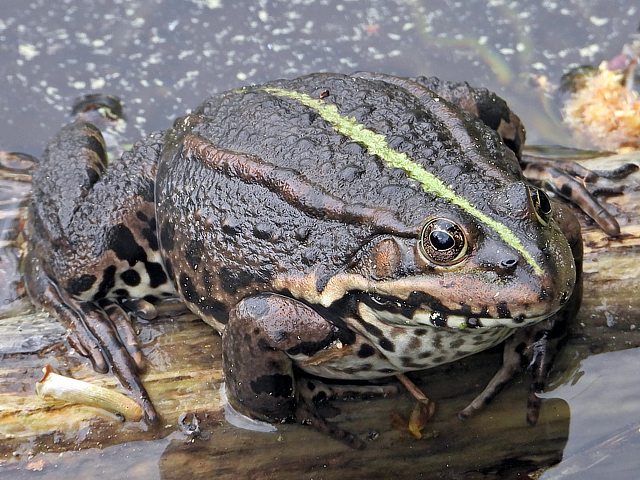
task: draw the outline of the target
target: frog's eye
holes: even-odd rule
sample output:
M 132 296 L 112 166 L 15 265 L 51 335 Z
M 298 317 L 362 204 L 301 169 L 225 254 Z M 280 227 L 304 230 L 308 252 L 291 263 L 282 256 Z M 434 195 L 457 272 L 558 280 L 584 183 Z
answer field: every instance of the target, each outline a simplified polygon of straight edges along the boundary
M 455 223 L 447 219 L 441 218 L 434 218 L 427 222 L 422 230 L 419 242 L 419 249 L 421 254 L 428 260 L 440 266 L 450 266 L 460 262 L 465 258 L 468 253 L 468 243 L 466 237 L 462 228 Z
M 530 188 L 530 194 L 535 211 L 538 219 L 543 225 L 547 225 L 549 221 L 549 217 L 551 213 L 551 203 L 548 196 L 543 190 L 535 188 Z

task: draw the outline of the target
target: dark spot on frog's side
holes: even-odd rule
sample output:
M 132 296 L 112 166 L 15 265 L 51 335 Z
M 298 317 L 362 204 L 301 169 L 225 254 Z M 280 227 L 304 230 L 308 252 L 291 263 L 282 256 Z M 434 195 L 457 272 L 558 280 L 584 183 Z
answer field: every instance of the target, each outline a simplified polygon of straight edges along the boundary
M 229 309 L 225 303 L 209 297 L 206 297 L 203 301 L 201 298 L 198 304 L 199 308 L 203 314 L 208 316 L 213 317 L 219 321 L 225 323 L 228 318 L 229 313 Z
M 166 283 L 167 281 L 167 277 L 163 268 L 159 263 L 153 262 L 145 262 L 145 266 L 147 273 L 149 277 L 149 286 L 152 288 L 156 288 Z
M 381 348 L 391 352 L 395 351 L 395 347 L 393 343 L 389 339 L 385 337 L 383 332 L 376 326 L 359 318 L 356 318 L 359 323 L 364 327 L 367 332 L 376 337 Z
M 417 350 L 421 348 L 422 342 L 416 336 L 412 336 L 409 341 L 408 346 L 409 349 L 413 350 Z
M 362 344 L 359 349 L 357 353 L 358 357 L 363 358 L 367 358 L 375 354 L 375 350 L 371 345 L 367 344 Z
M 400 359 L 402 363 L 402 366 L 406 368 L 415 368 L 419 369 L 423 367 L 420 363 L 415 362 L 414 358 L 410 356 L 401 356 Z
M 183 272 L 179 277 L 179 287 L 184 298 L 189 302 L 193 303 L 197 303 L 198 297 L 195 287 L 191 279 L 187 274 Z
M 211 293 L 215 284 L 216 277 L 210 270 L 205 267 L 202 272 L 202 279 L 204 287 L 206 292 Z
M 192 269 L 196 270 L 202 262 L 202 246 L 201 242 L 195 241 L 190 241 L 188 244 L 184 254 L 187 261 Z
M 395 351 L 395 347 L 393 343 L 388 339 L 386 338 L 381 338 L 379 342 L 380 347 L 390 352 L 394 352 Z
M 284 397 L 282 398 L 290 397 L 293 391 L 293 385 L 291 376 L 280 374 L 274 374 L 272 375 L 264 375 L 257 378 L 251 382 L 251 388 L 254 393 L 258 395 L 261 394 L 266 394 L 275 397 Z
M 145 250 L 137 243 L 130 229 L 123 224 L 118 224 L 111 228 L 108 235 L 109 240 L 109 248 L 114 251 L 118 258 L 126 261 L 132 266 L 139 261 L 145 261 L 147 257 Z
M 220 321 L 225 321 L 228 317 L 229 309 L 224 303 L 217 300 L 206 295 L 200 295 L 197 291 L 190 276 L 184 272 L 179 275 L 179 287 L 185 300 L 196 305 L 203 314 L 209 316 L 213 317 Z
M 138 272 L 132 269 L 129 269 L 121 274 L 120 276 L 124 283 L 129 286 L 138 286 L 141 282 L 141 278 Z
M 235 293 L 240 289 L 249 285 L 255 281 L 263 281 L 258 279 L 253 275 L 245 270 L 241 269 L 236 270 L 224 267 L 222 267 L 219 273 L 221 285 L 224 291 L 231 294 Z
M 94 275 L 85 274 L 83 275 L 72 279 L 68 282 L 67 287 L 68 292 L 73 295 L 77 295 L 87 291 L 92 288 L 97 279 Z

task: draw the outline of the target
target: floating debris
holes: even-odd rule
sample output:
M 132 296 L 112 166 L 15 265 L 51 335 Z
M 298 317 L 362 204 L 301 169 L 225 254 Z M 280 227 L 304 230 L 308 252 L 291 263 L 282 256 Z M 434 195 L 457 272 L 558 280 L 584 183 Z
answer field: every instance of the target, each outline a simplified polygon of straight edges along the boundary
M 42 369 L 44 374 L 41 380 L 36 383 L 36 392 L 41 398 L 57 400 L 70 403 L 92 406 L 106 410 L 122 417 L 128 421 L 140 421 L 144 415 L 141 406 L 133 400 L 122 393 L 86 382 L 57 374 L 49 364 Z
M 430 399 L 404 374 L 395 375 L 409 392 L 417 401 L 411 413 L 407 426 L 408 431 L 414 438 L 419 439 L 423 438 L 423 430 L 427 423 L 434 416 L 436 406 L 434 402 Z
M 603 62 L 598 69 L 588 69 L 582 68 L 578 76 L 571 72 L 568 76 L 573 75 L 573 83 L 570 95 L 563 108 L 563 115 L 566 123 L 575 133 L 578 140 L 586 145 L 603 149 L 622 152 L 640 149 L 640 98 L 629 80 L 634 74 L 634 70 L 611 70 L 607 62 Z

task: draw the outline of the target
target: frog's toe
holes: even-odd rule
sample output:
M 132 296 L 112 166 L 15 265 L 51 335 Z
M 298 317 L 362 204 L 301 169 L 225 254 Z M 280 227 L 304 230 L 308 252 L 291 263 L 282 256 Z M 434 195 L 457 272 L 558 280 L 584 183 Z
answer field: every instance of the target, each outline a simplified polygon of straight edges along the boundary
M 71 346 L 81 355 L 89 359 L 94 369 L 100 373 L 107 373 L 110 367 L 123 386 L 135 400 L 141 404 L 148 423 L 152 424 L 158 422 L 158 416 L 139 377 L 138 373 L 143 365 L 142 353 L 135 339 L 135 333 L 126 313 L 116 304 L 107 300 L 104 304 L 107 311 L 94 302 L 78 300 L 57 286 L 55 282 L 42 271 L 38 258 L 30 254 L 27 258 L 25 276 L 30 295 L 49 311 L 55 313 L 70 333 L 67 338 Z
M 327 421 L 318 411 L 316 406 L 313 402 L 309 402 L 300 397 L 296 407 L 295 418 L 301 423 L 312 427 L 318 431 L 355 449 L 363 449 L 367 446 L 359 436 L 341 428 L 333 423 Z
M 127 311 L 132 313 L 136 316 L 143 319 L 147 320 L 151 320 L 158 317 L 158 311 L 155 305 L 143 299 L 126 299 L 122 301 L 122 305 Z
M 129 356 L 133 360 L 138 372 L 142 372 L 146 369 L 146 364 L 143 353 L 139 345 L 137 338 L 137 334 L 135 331 L 128 315 L 120 305 L 110 300 L 101 302 L 102 307 L 115 327 L 120 343 L 126 350 Z
M 501 368 L 496 373 L 481 393 L 475 397 L 473 401 L 458 413 L 458 417 L 463 420 L 468 418 L 486 406 L 521 369 L 519 360 L 514 356 L 508 359 L 505 354 L 505 360 Z
M 297 381 L 297 389 L 298 395 L 303 397 L 310 402 L 319 402 L 327 400 L 346 400 L 380 398 L 396 395 L 399 391 L 399 386 L 396 384 L 374 384 L 368 383 L 358 384 L 328 383 L 316 378 L 302 378 Z
M 505 342 L 503 357 L 503 363 L 501 367 L 492 378 L 482 392 L 466 407 L 457 414 L 460 419 L 466 419 L 480 410 L 489 403 L 516 374 L 522 370 L 523 360 L 522 353 L 523 349 L 522 345 L 526 345 L 527 341 L 524 337 L 530 334 L 529 329 L 523 329 L 526 331 L 517 332 Z
M 90 360 L 97 356 L 92 353 L 96 348 L 100 350 L 104 358 L 120 382 L 133 398 L 141 404 L 148 424 L 157 424 L 158 416 L 139 377 L 139 372 L 143 365 L 142 353 L 134 337 L 135 334 L 125 312 L 116 304 L 107 305 L 111 313 L 109 313 L 91 302 L 82 302 L 83 321 L 92 338 L 85 337 L 83 345 L 90 353 Z
M 83 331 L 76 330 L 68 333 L 67 340 L 69 344 L 76 352 L 90 361 L 94 370 L 99 373 L 106 374 L 109 370 L 109 366 L 99 346 L 95 344 L 95 340 L 91 337 L 87 331 L 83 330 Z

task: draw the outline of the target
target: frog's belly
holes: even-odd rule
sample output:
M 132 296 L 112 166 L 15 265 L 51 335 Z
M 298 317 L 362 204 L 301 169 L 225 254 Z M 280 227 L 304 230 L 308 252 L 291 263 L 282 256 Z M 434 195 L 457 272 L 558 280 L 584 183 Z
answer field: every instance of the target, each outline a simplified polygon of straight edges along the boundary
M 310 357 L 299 355 L 291 357 L 301 369 L 308 373 L 326 378 L 343 379 L 372 379 L 385 377 L 405 372 L 426 369 L 454 361 L 492 347 L 500 343 L 513 334 L 514 329 L 508 328 L 469 329 L 461 330 L 433 327 L 407 327 L 389 326 L 387 331 L 383 332 L 385 341 L 381 341 L 379 334 L 373 334 L 359 327 L 356 342 L 347 346 L 337 343 Z

